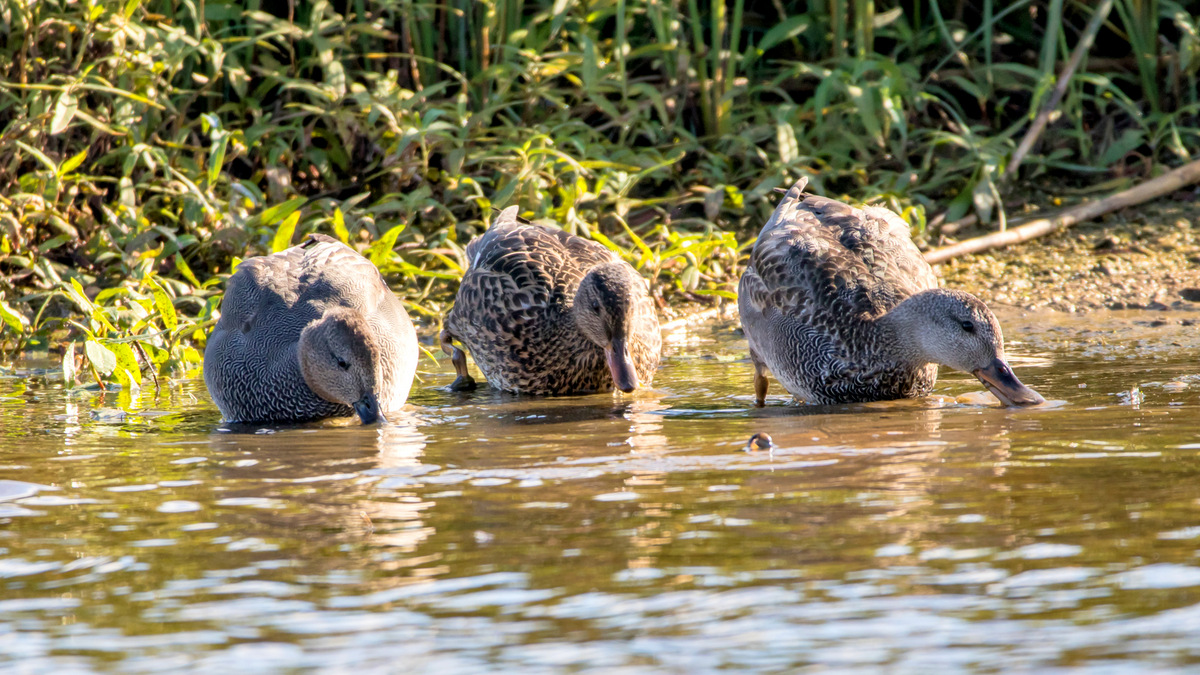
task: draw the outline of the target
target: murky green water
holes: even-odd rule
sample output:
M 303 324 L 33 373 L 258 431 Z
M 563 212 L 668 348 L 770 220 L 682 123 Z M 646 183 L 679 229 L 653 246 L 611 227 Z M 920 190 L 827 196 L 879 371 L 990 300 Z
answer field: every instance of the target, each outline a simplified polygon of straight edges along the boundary
M 1183 314 L 1159 315 L 1023 316 L 1003 315 L 1019 377 L 1052 400 L 1040 410 L 1008 410 L 982 404 L 982 387 L 966 376 L 944 372 L 937 396 L 921 401 L 807 410 L 786 405 L 776 384 L 774 406 L 754 411 L 745 344 L 725 325 L 673 332 L 656 389 L 635 395 L 523 400 L 484 391 L 467 397 L 438 390 L 451 378 L 437 374 L 414 389 L 412 414 L 381 430 L 343 424 L 237 433 L 222 429 L 200 381 L 183 382 L 123 416 L 112 394 L 63 389 L 59 380 L 30 363 L 0 372 L 0 480 L 0 520 L 0 667 L 34 672 L 351 670 L 362 672 L 794 672 L 798 670 L 921 672 L 1175 667 L 1200 661 L 1200 341 Z M 770 432 L 779 447 L 771 454 L 741 449 L 754 431 Z

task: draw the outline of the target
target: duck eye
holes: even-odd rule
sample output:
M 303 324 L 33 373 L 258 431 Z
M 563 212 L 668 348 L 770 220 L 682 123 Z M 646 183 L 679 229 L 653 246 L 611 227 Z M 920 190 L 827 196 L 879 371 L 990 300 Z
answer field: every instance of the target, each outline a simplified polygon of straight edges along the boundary
M 965 320 L 960 323 L 963 330 L 969 333 L 975 333 L 975 324 L 970 321 Z

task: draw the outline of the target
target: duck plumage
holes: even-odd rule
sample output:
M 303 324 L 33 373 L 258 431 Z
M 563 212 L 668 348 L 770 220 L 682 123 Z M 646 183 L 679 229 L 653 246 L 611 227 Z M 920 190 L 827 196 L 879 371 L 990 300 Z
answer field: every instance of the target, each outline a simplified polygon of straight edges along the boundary
M 961 339 L 965 346 L 957 347 L 978 360 L 990 344 L 995 359 L 1004 356 L 999 324 L 984 304 L 968 294 L 939 289 L 935 274 L 911 240 L 907 223 L 889 210 L 873 207 L 856 208 L 829 198 L 804 194 L 805 178 L 789 189 L 760 233 L 739 284 L 739 310 L 756 369 L 756 397 L 761 405 L 766 386 L 764 371 L 769 370 L 793 396 L 809 403 L 828 404 L 912 397 L 929 393 L 937 378 L 937 364 L 910 328 L 923 321 L 950 341 Z M 902 302 L 920 296 L 900 313 L 891 314 Z M 972 330 L 953 328 L 953 321 Z
M 597 285 L 604 308 L 628 315 L 627 350 L 639 382 L 650 383 L 658 366 L 661 341 L 656 313 L 644 281 L 629 264 L 601 245 L 553 227 L 518 222 L 516 206 L 503 211 L 484 234 L 471 241 L 466 250 L 469 266 L 461 282 L 454 307 L 445 320 L 444 348 L 454 354 L 460 377 L 455 388 L 472 387 L 461 353 L 449 345 L 455 338 L 464 344 L 491 385 L 510 392 L 538 394 L 586 393 L 613 389 L 614 381 L 604 348 L 582 333 L 574 306 L 581 283 L 593 273 L 615 278 L 615 282 Z
M 221 317 L 209 336 L 205 352 L 204 372 L 207 388 L 228 422 L 294 422 L 353 414 L 353 401 L 328 400 L 313 390 L 337 388 L 307 381 L 302 362 L 301 335 L 306 329 L 334 316 L 350 327 L 338 333 L 358 345 L 337 345 L 351 359 L 359 355 L 374 385 L 375 402 L 381 412 L 398 408 L 405 402 L 414 376 L 418 353 L 414 327 L 405 310 L 372 263 L 332 237 L 313 234 L 301 244 L 271 255 L 245 259 L 229 281 L 223 301 Z

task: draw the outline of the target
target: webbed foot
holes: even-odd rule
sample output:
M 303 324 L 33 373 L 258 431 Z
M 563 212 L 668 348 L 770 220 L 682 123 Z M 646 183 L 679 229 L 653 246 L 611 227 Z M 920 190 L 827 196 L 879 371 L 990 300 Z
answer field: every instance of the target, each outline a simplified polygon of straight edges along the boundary
M 456 391 L 460 392 L 469 391 L 474 391 L 477 387 L 477 383 L 470 375 L 459 375 L 449 387 L 450 391 Z

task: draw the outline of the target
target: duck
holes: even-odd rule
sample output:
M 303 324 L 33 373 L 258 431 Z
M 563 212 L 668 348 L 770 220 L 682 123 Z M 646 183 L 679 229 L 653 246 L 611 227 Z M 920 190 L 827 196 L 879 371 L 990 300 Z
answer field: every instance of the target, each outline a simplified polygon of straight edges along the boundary
M 506 392 L 539 395 L 581 394 L 617 390 L 627 393 L 652 383 L 661 359 L 660 326 L 646 280 L 628 263 L 602 245 L 551 226 L 521 222 L 516 205 L 504 209 L 485 232 L 470 242 L 465 250 L 468 265 L 439 337 L 444 351 L 450 355 L 457 375 L 449 389 L 468 392 L 477 386 L 467 369 L 466 354 L 455 342 L 465 346 L 490 385 Z
M 387 421 L 384 413 L 401 408 L 409 395 L 419 355 L 415 329 L 403 305 L 371 262 L 335 238 L 311 233 L 302 243 L 279 252 L 242 261 L 228 281 L 219 319 L 206 340 L 203 371 L 206 387 L 227 423 L 295 423 L 356 414 L 364 425 Z
M 796 400 L 819 405 L 921 397 L 933 389 L 940 365 L 972 374 L 1006 406 L 1029 406 L 1045 402 L 1042 396 L 1019 381 L 1006 361 L 1001 325 L 986 304 L 969 293 L 939 287 L 937 276 L 910 238 L 909 224 L 888 209 L 867 206 L 857 208 L 833 199 L 805 193 L 807 178 L 802 178 L 788 189 L 758 236 L 738 286 L 738 308 L 754 369 L 755 405 L 763 406 L 771 373 Z

